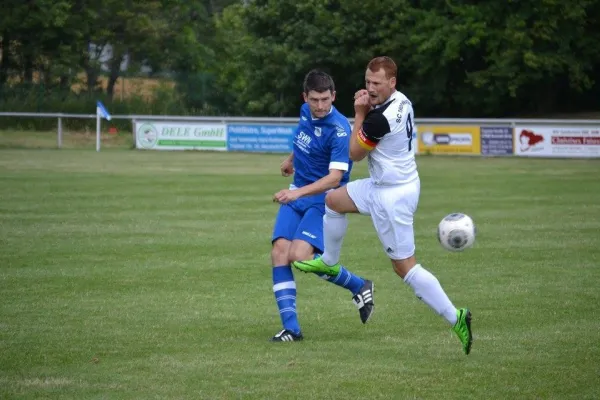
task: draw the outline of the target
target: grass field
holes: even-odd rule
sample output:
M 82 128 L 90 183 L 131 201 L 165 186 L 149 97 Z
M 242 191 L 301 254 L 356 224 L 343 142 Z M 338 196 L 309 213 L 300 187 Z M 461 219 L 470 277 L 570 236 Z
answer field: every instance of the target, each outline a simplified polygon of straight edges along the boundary
M 419 157 L 423 191 L 416 221 L 417 257 L 435 274 L 457 306 L 468 306 L 473 310 L 475 339 L 472 353 L 467 357 L 443 320 L 423 305 L 392 271 L 367 218 L 351 215 L 349 232 L 343 248 L 343 260 L 353 271 L 376 281 L 376 311 L 368 325 L 362 325 L 348 293 L 311 275 L 297 274 L 298 309 L 305 342 L 274 344 L 267 341 L 281 327 L 273 296 L 269 260 L 271 227 L 277 210 L 270 196 L 288 183 L 277 174 L 281 156 L 184 152 L 147 152 L 123 150 L 28 150 L 3 148 L 0 153 L 0 398 L 6 399 L 466 399 L 596 399 L 600 397 L 600 161 Z M 435 239 L 436 222 L 452 211 L 466 212 L 476 220 L 479 232 L 475 248 L 460 254 L 445 252 Z M 355 178 L 366 176 L 365 164 L 356 167 Z
M 58 149 L 58 135 L 56 131 L 33 131 L 5 130 L 0 132 L 0 149 Z M 62 135 L 61 149 L 95 149 L 96 143 L 96 139 L 95 122 L 90 122 L 89 129 L 78 131 L 69 131 L 65 130 Z M 119 132 L 116 134 L 110 134 L 101 130 L 101 149 L 130 149 L 134 147 L 132 132 Z

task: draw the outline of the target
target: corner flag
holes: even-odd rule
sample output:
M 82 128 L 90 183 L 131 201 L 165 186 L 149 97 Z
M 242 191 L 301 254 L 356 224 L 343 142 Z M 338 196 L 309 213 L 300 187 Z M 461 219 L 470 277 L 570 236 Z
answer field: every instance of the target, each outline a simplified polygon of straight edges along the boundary
M 109 114 L 107 110 L 104 106 L 101 101 L 97 101 L 96 114 L 96 151 L 100 151 L 100 138 L 101 122 L 101 118 L 103 118 L 109 121 L 111 120 L 111 115 Z
M 111 116 L 108 112 L 106 108 L 104 106 L 101 101 L 97 101 L 97 108 L 96 110 L 97 116 L 104 118 L 109 121 L 111 120 Z

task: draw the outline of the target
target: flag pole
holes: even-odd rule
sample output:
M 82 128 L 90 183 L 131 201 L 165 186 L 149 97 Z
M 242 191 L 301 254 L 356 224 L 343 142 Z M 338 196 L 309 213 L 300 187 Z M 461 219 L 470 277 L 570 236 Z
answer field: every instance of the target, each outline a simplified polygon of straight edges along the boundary
M 100 134 L 101 130 L 101 118 L 105 118 L 109 121 L 111 120 L 111 116 L 106 109 L 103 104 L 99 101 L 97 101 L 96 114 L 96 151 L 99 152 L 100 150 L 101 138 Z
M 101 124 L 100 107 L 97 106 L 96 113 L 96 151 L 99 152 L 100 150 L 100 136 Z

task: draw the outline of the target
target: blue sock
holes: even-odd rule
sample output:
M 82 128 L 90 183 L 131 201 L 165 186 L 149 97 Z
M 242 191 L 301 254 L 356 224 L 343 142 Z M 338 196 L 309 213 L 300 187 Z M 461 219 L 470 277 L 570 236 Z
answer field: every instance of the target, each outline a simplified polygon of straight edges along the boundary
M 297 334 L 300 333 L 300 328 L 297 317 L 296 308 L 296 286 L 292 270 L 290 265 L 285 265 L 283 266 L 273 267 L 272 273 L 273 281 L 273 290 L 279 310 L 281 320 L 283 328 L 291 331 Z
M 356 295 L 360 290 L 365 283 L 364 279 L 352 273 L 348 270 L 345 267 L 341 266 L 339 274 L 337 276 L 319 275 L 324 279 L 336 285 L 347 289 L 351 291 L 352 295 Z

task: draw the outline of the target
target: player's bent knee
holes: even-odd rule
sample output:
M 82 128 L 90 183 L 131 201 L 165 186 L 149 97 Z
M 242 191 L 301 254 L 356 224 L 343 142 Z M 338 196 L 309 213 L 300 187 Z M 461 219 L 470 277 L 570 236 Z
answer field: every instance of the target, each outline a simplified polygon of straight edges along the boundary
M 391 260 L 392 262 L 393 268 L 395 272 L 400 278 L 404 279 L 410 270 L 417 264 L 415 256 L 414 255 L 408 258 L 400 260 Z
M 336 204 L 335 199 L 336 196 L 334 194 L 335 191 L 330 191 L 332 192 L 328 192 L 325 199 L 325 205 L 329 208 L 335 211 Z
M 291 262 L 298 261 L 309 260 L 313 258 L 313 249 L 310 244 L 306 243 L 309 246 L 292 246 L 288 254 L 288 260 L 291 264 Z
M 311 251 L 291 251 L 288 255 L 288 262 L 291 263 L 295 261 L 302 261 L 309 260 L 313 258 L 313 252 Z
M 271 257 L 273 265 L 284 265 L 288 263 L 288 254 L 291 246 L 291 242 L 285 239 L 281 238 L 275 241 L 272 248 L 271 253 Z
M 359 212 L 354 202 L 350 197 L 345 186 L 332 191 L 328 192 L 325 199 L 325 203 L 328 208 L 338 213 L 354 213 Z

